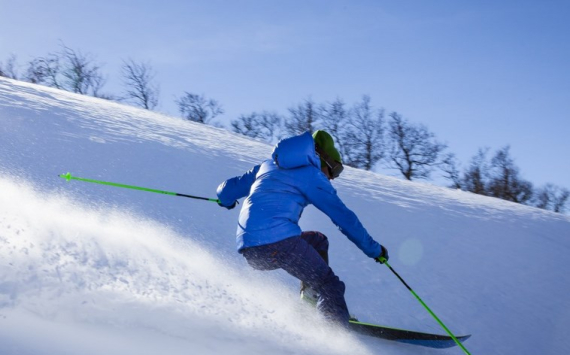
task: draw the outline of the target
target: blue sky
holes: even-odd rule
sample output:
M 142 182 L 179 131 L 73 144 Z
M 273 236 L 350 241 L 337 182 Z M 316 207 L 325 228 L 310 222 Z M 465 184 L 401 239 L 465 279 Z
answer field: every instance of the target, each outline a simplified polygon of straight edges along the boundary
M 570 188 L 570 42 L 570 1 L 283 1 L 108 1 L 13 1 L 0 0 L 0 61 L 4 63 L 13 53 L 20 64 L 58 50 L 61 41 L 71 48 L 95 55 L 108 79 L 104 92 L 120 93 L 120 68 L 122 60 L 129 58 L 150 63 L 156 71 L 161 90 L 160 111 L 178 116 L 174 100 L 186 91 L 203 94 L 220 102 L 226 111 L 222 118 L 225 122 L 252 111 L 273 110 L 281 113 L 309 97 L 318 102 L 331 101 L 338 97 L 351 105 L 365 94 L 370 95 L 375 106 L 388 112 L 397 111 L 412 122 L 425 124 L 466 165 L 479 148 L 488 147 L 494 151 L 508 144 L 523 177 L 538 186 L 548 182 Z

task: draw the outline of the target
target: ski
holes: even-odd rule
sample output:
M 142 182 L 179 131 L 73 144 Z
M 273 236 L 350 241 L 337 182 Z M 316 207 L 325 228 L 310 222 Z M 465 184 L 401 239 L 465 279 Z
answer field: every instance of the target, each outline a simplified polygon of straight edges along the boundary
M 410 344 L 434 348 L 448 348 L 457 345 L 451 337 L 444 335 L 433 334 L 395 328 L 361 322 L 354 320 L 349 320 L 349 329 L 358 333 L 374 337 Z M 457 339 L 462 342 L 469 338 L 472 335 L 466 335 L 462 336 L 456 336 Z

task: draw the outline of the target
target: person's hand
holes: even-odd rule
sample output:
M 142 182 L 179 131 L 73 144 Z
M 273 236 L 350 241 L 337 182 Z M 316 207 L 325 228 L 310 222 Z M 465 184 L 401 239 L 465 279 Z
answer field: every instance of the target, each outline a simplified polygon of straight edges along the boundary
M 218 202 L 218 205 L 227 209 L 230 210 L 234 208 L 235 208 L 238 203 L 237 199 L 236 201 L 233 202 L 233 204 L 227 206 L 222 204 L 221 202 Z
M 381 263 L 379 264 L 383 264 L 389 260 L 388 250 L 383 246 L 381 244 L 381 252 L 379 256 L 375 258 L 375 261 Z

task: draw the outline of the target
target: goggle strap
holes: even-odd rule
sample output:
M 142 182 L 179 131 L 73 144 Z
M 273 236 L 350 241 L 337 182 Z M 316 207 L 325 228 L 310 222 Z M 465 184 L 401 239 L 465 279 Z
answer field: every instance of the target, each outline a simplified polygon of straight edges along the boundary
M 340 165 L 341 169 L 337 175 L 332 177 L 338 177 L 338 176 L 343 169 L 342 167 L 342 163 L 338 162 L 337 162 L 330 158 L 330 156 L 323 151 L 319 146 L 315 144 L 315 149 L 320 158 L 322 158 L 325 163 L 328 167 L 331 173 L 331 175 L 335 175 L 333 173 L 336 169 L 334 168 L 338 165 Z M 331 161 L 334 161 L 335 164 L 331 164 Z
M 320 158 L 322 158 L 328 167 L 332 169 L 332 166 L 330 162 L 329 163 L 330 157 L 317 145 L 315 145 L 315 149 Z

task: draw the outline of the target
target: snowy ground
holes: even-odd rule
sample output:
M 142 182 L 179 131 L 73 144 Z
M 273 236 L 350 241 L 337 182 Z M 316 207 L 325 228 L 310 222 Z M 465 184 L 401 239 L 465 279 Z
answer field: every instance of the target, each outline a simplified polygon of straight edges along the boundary
M 215 187 L 224 179 L 237 175 L 269 156 L 273 147 L 221 130 L 98 99 L 0 78 L 0 354 L 189 354 L 268 354 L 460 354 L 462 349 L 433 350 L 364 337 L 329 328 L 298 301 L 297 282 L 281 272 L 265 273 L 252 271 L 235 251 L 234 236 L 238 210 L 226 211 L 213 203 L 78 182 L 66 182 L 56 175 L 70 171 L 73 175 L 215 198 Z M 473 354 L 564 354 L 570 350 L 567 331 L 570 327 L 570 217 L 533 208 L 422 183 L 412 183 L 350 168 L 334 183 L 344 201 L 356 212 L 372 235 L 390 249 L 391 264 L 455 334 L 473 334 L 464 346 Z M 347 298 L 351 311 L 364 321 L 439 333 L 445 333 L 386 267 L 373 263 L 353 245 L 319 211 L 309 207 L 302 218 L 303 229 L 324 231 L 331 241 L 331 265 L 347 285 Z

